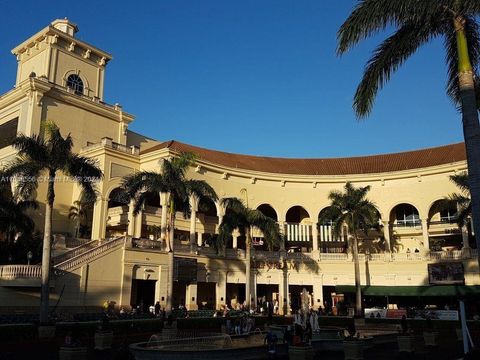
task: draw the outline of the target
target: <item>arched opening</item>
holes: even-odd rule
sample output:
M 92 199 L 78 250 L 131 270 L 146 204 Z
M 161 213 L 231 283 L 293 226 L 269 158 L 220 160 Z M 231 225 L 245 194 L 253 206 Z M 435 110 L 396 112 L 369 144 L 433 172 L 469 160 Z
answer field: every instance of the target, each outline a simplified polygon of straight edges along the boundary
M 326 207 L 319 212 L 318 217 L 317 230 L 318 228 L 319 243 L 320 251 L 323 253 L 346 253 L 348 250 L 347 234 L 348 234 L 346 227 L 343 227 L 342 234 L 338 236 L 334 234 L 333 229 L 334 221 L 334 217 L 331 211 L 331 207 Z
M 312 247 L 312 228 L 310 216 L 306 210 L 301 206 L 293 206 L 286 212 L 286 222 L 284 231 L 287 251 L 292 252 L 308 252 Z
M 145 203 L 145 207 L 159 208 L 161 207 L 160 202 L 160 196 L 158 192 L 148 192 L 144 195 L 146 196 Z
M 128 205 L 128 201 L 125 194 L 124 190 L 120 188 L 116 188 L 111 191 L 111 192 L 108 199 L 108 209 L 112 208 L 119 207 L 126 205 Z
M 433 203 L 429 210 L 429 240 L 430 250 L 434 251 L 447 250 L 460 250 L 463 246 L 463 240 L 468 241 L 469 236 L 467 228 L 461 228 L 457 225 L 458 213 L 457 203 L 455 201 L 451 201 L 444 199 L 440 199 Z M 461 233 L 465 230 L 465 234 Z
M 293 206 L 287 211 L 286 218 L 286 222 L 291 223 L 298 223 L 298 224 L 302 223 L 306 221 L 310 221 L 310 217 L 307 211 L 301 206 Z
M 215 204 L 212 200 L 207 198 L 201 197 L 198 204 L 198 210 L 196 216 L 198 220 L 201 224 L 201 229 L 197 229 L 197 244 L 198 242 L 198 231 L 202 231 L 202 245 L 210 247 L 215 247 L 216 239 L 216 230 L 218 223 L 217 209 Z
M 423 246 L 423 237 L 421 233 L 422 226 L 418 210 L 413 205 L 406 203 L 402 203 L 395 206 L 391 211 L 389 215 L 390 230 L 392 230 L 390 238 L 390 248 L 395 251 L 399 251 L 408 253 L 413 252 L 418 253 Z M 406 236 L 407 233 L 411 236 Z
M 257 207 L 257 209 L 264 215 L 271 218 L 276 221 L 278 221 L 278 217 L 276 212 L 274 208 L 271 205 L 267 204 L 263 204 Z
M 417 227 L 421 226 L 421 223 L 418 210 L 412 205 L 407 203 L 403 203 L 398 205 L 393 208 L 390 214 L 390 221 L 393 225 L 393 227 Z
M 261 250 L 265 251 L 268 250 L 268 246 L 264 241 L 263 235 L 258 229 L 254 229 L 252 234 L 253 240 L 253 244 L 256 250 Z M 259 206 L 258 205 L 257 210 L 259 211 L 264 215 L 274 220 L 274 221 L 278 221 L 277 214 L 275 210 L 271 205 L 267 204 L 263 204 Z M 279 250 L 279 246 L 274 246 L 273 251 Z
M 123 189 L 119 188 L 114 188 L 110 193 L 108 198 L 108 202 L 106 234 L 107 237 L 111 237 L 120 236 L 127 232 L 128 226 L 128 206 L 129 202 Z

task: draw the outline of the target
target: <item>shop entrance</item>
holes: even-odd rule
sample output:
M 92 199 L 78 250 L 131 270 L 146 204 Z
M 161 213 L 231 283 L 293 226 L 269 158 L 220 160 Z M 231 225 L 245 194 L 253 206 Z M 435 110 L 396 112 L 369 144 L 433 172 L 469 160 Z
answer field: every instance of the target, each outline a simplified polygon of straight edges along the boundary
M 144 312 L 148 312 L 148 307 L 155 304 L 155 294 L 156 280 L 145 280 L 133 279 L 132 282 L 131 300 L 130 303 L 133 309 L 138 307 L 139 311 Z
M 242 305 L 245 300 L 245 284 L 237 284 L 227 283 L 226 288 L 227 305 L 231 308 L 233 309 L 237 309 L 238 308 Z

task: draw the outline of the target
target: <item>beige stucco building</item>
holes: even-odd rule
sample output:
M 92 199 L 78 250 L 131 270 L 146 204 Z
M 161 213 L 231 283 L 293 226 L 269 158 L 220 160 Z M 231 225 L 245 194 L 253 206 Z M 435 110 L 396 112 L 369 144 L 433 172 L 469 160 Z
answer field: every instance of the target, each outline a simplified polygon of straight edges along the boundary
M 435 210 L 435 202 L 458 190 L 448 176 L 467 170 L 463 143 L 402 153 L 349 158 L 309 159 L 272 158 L 240 155 L 205 149 L 174 141 L 156 141 L 127 129 L 134 118 L 118 104 L 112 105 L 103 102 L 105 72 L 112 55 L 76 38 L 77 26 L 67 20 L 57 20 L 12 50 L 18 62 L 15 88 L 0 96 L 0 162 L 5 164 L 16 155 L 9 142 L 17 134 L 41 134 L 41 123 L 47 120 L 54 120 L 64 134 L 72 134 L 76 152 L 96 160 L 104 172 L 104 179 L 97 185 L 100 193 L 87 227 L 88 239 L 72 241 L 77 231 L 75 222 L 68 219 L 69 209 L 80 196 L 78 187 L 67 179 L 58 182 L 53 224 L 55 239 L 52 299 L 58 306 L 79 309 L 101 306 L 107 298 L 122 306 L 146 305 L 158 301 L 165 307 L 171 298 L 173 305 L 185 304 L 188 308 L 234 306 L 245 299 L 245 261 L 253 261 L 252 298 L 265 297 L 278 300 L 282 311 L 298 307 L 299 293 L 304 288 L 311 294 L 311 305 L 316 307 L 335 300 L 339 287 L 354 284 L 353 264 L 346 245 L 347 234 L 335 239 L 328 223 L 319 223 L 319 215 L 329 204 L 328 195 L 331 190 L 341 190 L 348 180 L 356 186 L 370 185 L 369 199 L 375 203 L 382 221 L 381 231 L 371 232 L 361 246 L 361 283 L 387 295 L 392 287 L 408 287 L 413 292 L 435 282 L 458 282 L 473 290 L 480 281 L 471 231 L 457 228 L 454 220 L 456 209 Z M 192 217 L 185 219 L 178 213 L 175 232 L 175 270 L 168 267 L 168 255 L 161 241 L 157 241 L 153 225 L 162 225 L 162 199 L 160 194 L 152 194 L 144 209 L 135 217 L 131 206 L 117 197 L 123 176 L 139 170 L 159 170 L 160 159 L 190 150 L 199 156 L 196 165 L 189 170 L 188 177 L 208 181 L 220 198 L 236 196 L 278 221 L 283 233 L 287 252 L 268 251 L 261 244 L 261 234 L 257 233 L 253 259 L 245 259 L 245 240 L 235 234 L 224 253 L 217 254 L 210 241 L 217 231 L 224 212 L 219 203 L 201 207 L 192 200 Z M 0 265 L 0 306 L 35 307 L 39 304 L 40 267 L 35 265 Z M 32 214 L 38 227 L 42 229 L 46 187 L 41 182 L 37 195 L 41 208 Z M 451 274 L 439 279 L 438 272 L 461 271 L 452 281 Z M 168 281 L 171 270 L 175 280 L 172 294 L 168 293 Z M 437 277 L 429 276 L 429 267 L 437 272 Z M 198 243 L 191 252 L 190 239 Z

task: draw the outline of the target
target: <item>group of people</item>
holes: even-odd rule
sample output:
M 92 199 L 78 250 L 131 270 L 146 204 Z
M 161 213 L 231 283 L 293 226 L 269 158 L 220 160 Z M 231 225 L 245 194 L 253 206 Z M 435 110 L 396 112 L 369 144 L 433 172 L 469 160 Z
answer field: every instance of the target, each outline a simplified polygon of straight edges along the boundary
M 228 313 L 225 317 L 225 330 L 227 334 L 231 335 L 235 334 L 236 335 L 249 334 L 254 328 L 255 322 L 254 318 L 245 314 L 240 317 L 231 318 Z

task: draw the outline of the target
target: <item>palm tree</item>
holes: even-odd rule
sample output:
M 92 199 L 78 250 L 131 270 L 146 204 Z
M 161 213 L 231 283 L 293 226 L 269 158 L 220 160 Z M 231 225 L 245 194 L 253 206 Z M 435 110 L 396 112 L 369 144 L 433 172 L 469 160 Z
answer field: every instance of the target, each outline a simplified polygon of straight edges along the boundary
M 171 297 L 173 289 L 173 270 L 174 248 L 173 243 L 176 212 L 181 210 L 186 218 L 191 211 L 189 200 L 190 196 L 195 196 L 199 198 L 206 198 L 216 202 L 218 198 L 214 190 L 209 184 L 202 180 L 190 180 L 186 178 L 186 172 L 190 166 L 194 165 L 196 157 L 193 153 L 182 153 L 177 157 L 173 157 L 171 160 L 163 158 L 160 172 L 150 171 L 143 171 L 124 177 L 122 184 L 127 198 L 134 201 L 134 215 L 138 214 L 144 205 L 149 193 L 160 193 L 167 197 L 166 205 L 168 204 L 166 209 L 162 209 L 162 217 L 167 213 L 167 228 L 161 230 L 163 241 L 165 241 L 170 255 L 169 260 L 170 264 L 169 293 L 167 297 L 167 308 L 171 309 Z
M 28 216 L 25 212 L 30 209 L 37 209 L 38 205 L 36 201 L 24 199 L 16 194 L 12 194 L 10 190 L 10 181 L 0 181 L 0 233 L 4 233 L 6 241 L 9 247 L 12 247 L 16 235 L 20 233 L 29 234 L 33 232 L 34 228 L 34 223 L 30 216 Z
M 279 244 L 281 239 L 280 230 L 278 224 L 271 218 L 266 216 L 260 211 L 255 209 L 251 209 L 247 206 L 238 198 L 233 197 L 221 199 L 221 204 L 225 209 L 225 214 L 220 225 L 217 240 L 217 247 L 222 250 L 234 231 L 238 229 L 240 235 L 245 236 L 246 242 L 246 295 L 247 307 L 251 308 L 251 264 L 252 232 L 254 227 L 263 232 L 265 242 L 270 249 L 274 246 Z
M 344 188 L 344 192 L 336 191 L 331 191 L 328 197 L 331 202 L 330 206 L 326 211 L 322 213 L 320 221 L 324 221 L 333 220 L 333 227 L 332 231 L 336 236 L 340 236 L 342 232 L 342 227 L 346 225 L 348 229 L 348 238 L 350 248 L 353 254 L 354 265 L 356 296 L 356 316 L 362 316 L 362 300 L 360 278 L 360 267 L 358 255 L 358 243 L 359 233 L 367 234 L 368 230 L 374 227 L 378 224 L 378 212 L 373 203 L 365 197 L 370 189 L 370 186 L 356 188 L 348 181 Z
M 389 80 L 392 73 L 421 46 L 437 37 L 443 37 L 448 71 L 447 93 L 461 110 L 464 136 L 466 148 L 474 227 L 480 230 L 480 127 L 477 110 L 480 97 L 480 83 L 475 75 L 479 65 L 480 43 L 480 35 L 477 19 L 480 14 L 480 2 L 475 0 L 404 0 L 400 1 L 384 0 L 360 0 L 357 6 L 340 28 L 338 34 L 339 43 L 338 53 L 342 55 L 362 40 L 373 35 L 391 25 L 397 30 L 377 47 L 367 65 L 361 81 L 355 93 L 353 106 L 357 116 L 361 119 L 370 113 L 378 90 Z M 480 236 L 476 238 L 477 248 L 480 248 Z
M 70 207 L 69 211 L 68 218 L 76 223 L 75 230 L 75 237 L 83 236 L 86 228 L 86 223 L 88 219 L 89 214 L 93 207 L 95 199 L 89 199 L 88 194 L 82 193 L 79 200 L 74 201 L 73 205 Z
M 95 182 L 103 177 L 102 171 L 98 167 L 95 160 L 73 153 L 73 138 L 69 135 L 63 137 L 57 125 L 53 122 L 47 120 L 43 127 L 45 136 L 35 135 L 29 137 L 22 135 L 17 136 L 13 141 L 12 145 L 18 152 L 17 157 L 6 169 L 7 175 L 16 176 L 18 194 L 30 195 L 38 186 L 39 180 L 46 179 L 47 183 L 47 189 L 44 232 L 43 237 L 42 268 L 41 298 L 40 311 L 40 323 L 48 323 L 50 262 L 52 231 L 52 215 L 55 197 L 55 184 L 57 176 L 64 174 L 80 185 L 83 192 L 93 199 L 96 197 Z

